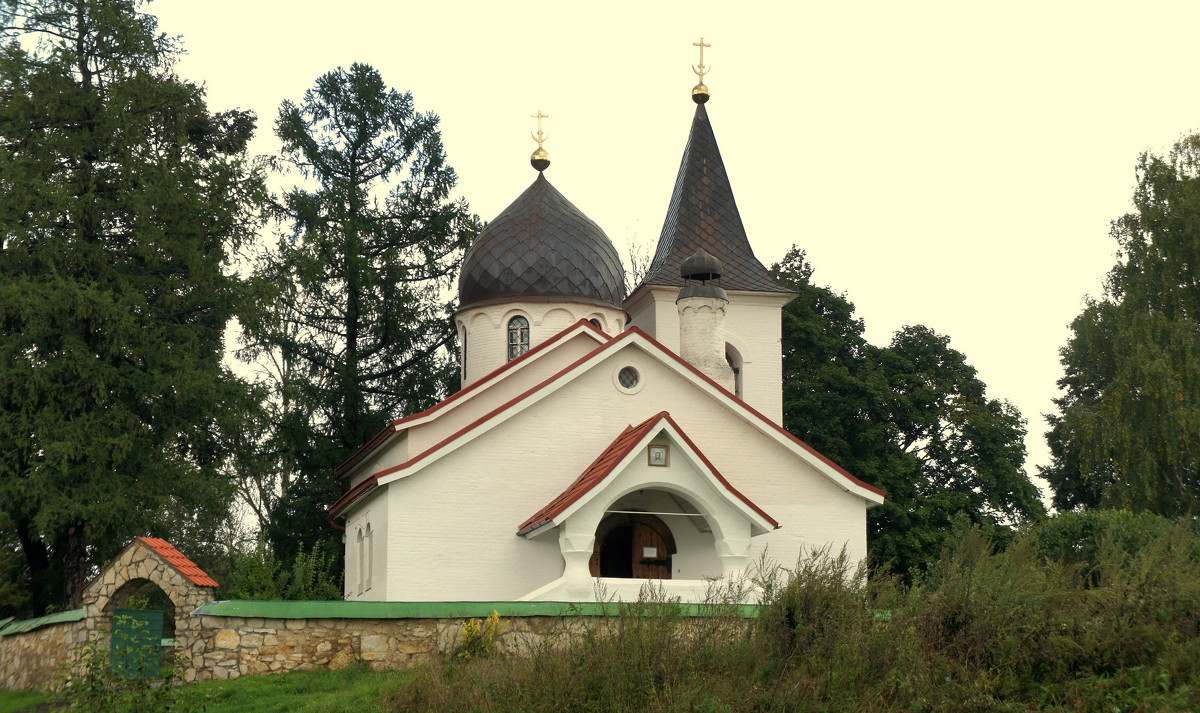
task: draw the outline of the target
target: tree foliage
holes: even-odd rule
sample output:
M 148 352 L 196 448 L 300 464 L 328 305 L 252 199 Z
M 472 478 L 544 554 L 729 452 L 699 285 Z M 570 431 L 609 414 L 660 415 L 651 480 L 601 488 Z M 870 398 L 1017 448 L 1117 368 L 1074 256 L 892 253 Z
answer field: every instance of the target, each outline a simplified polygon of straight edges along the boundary
M 261 260 L 256 277 L 271 289 L 263 308 L 249 324 L 248 356 L 268 364 L 276 397 L 264 471 L 279 476 L 249 483 L 263 523 L 278 554 L 289 560 L 301 544 L 333 536 L 323 514 L 339 493 L 332 476 L 334 468 L 375 435 L 388 420 L 432 406 L 456 378 L 447 292 L 465 248 L 480 226 L 464 200 L 450 198 L 457 176 L 446 160 L 435 114 L 416 112 L 411 95 L 388 88 L 379 73 L 368 65 L 357 64 L 322 75 L 300 103 L 284 102 L 276 124 L 285 163 L 295 168 L 306 182 L 284 194 L 279 214 L 291 227 L 276 249 Z
M 1183 138 L 1165 158 L 1147 152 L 1140 157 L 1133 212 L 1113 221 L 1111 235 L 1119 245 L 1119 261 L 1107 277 L 1103 298 L 1091 301 L 1071 325 L 1072 336 L 1061 354 L 1065 373 L 1058 383 L 1065 393 L 1057 402 L 1059 413 L 1050 417 L 1049 441 L 1054 458 L 1043 474 L 1055 490 L 1054 503 L 1059 508 L 1110 506 L 1171 516 L 1194 514 L 1200 509 L 1200 135 Z
M 886 490 L 888 502 L 869 511 L 869 544 L 874 564 L 890 563 L 902 573 L 916 572 L 938 557 L 948 538 L 975 525 L 992 532 L 1043 512 L 1037 490 L 1024 473 L 1024 420 L 1011 404 L 986 397 L 985 386 L 962 353 L 950 348 L 949 339 L 924 326 L 908 326 L 896 333 L 888 347 L 877 347 L 865 341 L 863 320 L 854 317 L 854 306 L 843 296 L 812 283 L 812 267 L 795 246 L 772 271 L 799 294 L 783 311 L 784 426 L 858 477 Z
M 224 329 L 242 298 L 243 284 L 229 271 L 226 256 L 253 233 L 261 181 L 243 155 L 255 118 L 244 112 L 209 113 L 202 89 L 171 74 L 174 45 L 156 32 L 155 18 L 139 12 L 137 0 L 2 0 L 0 10 L 4 46 L 0 50 L 0 444 L 0 519 L 11 523 L 24 559 L 22 578 L 31 595 L 30 614 L 77 601 L 90 562 L 103 561 L 135 534 L 171 535 L 188 522 L 216 523 L 224 516 L 229 491 L 226 438 L 240 430 L 241 414 L 252 407 L 248 389 L 222 367 Z

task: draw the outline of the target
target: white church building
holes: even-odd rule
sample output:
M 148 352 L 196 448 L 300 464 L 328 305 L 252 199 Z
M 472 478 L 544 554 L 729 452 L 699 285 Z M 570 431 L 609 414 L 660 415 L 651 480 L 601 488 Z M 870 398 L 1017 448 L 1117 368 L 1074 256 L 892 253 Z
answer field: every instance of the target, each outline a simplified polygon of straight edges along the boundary
M 866 556 L 866 510 L 884 500 L 884 492 L 858 479 L 782 428 L 781 309 L 794 295 L 772 277 L 750 248 L 706 110 L 707 89 L 702 83 L 694 90 L 695 116 L 654 259 L 642 283 L 627 297 L 619 255 L 603 231 L 553 187 L 542 173 L 550 162 L 540 146 L 532 161 L 539 174 L 531 186 L 485 228 L 465 257 L 459 280 L 459 308 L 454 317 L 461 348 L 462 389 L 428 410 L 393 422 L 336 471 L 347 491 L 330 509 L 331 522 L 345 529 L 345 598 L 353 600 L 420 601 L 592 601 L 598 593 L 631 601 L 648 581 L 685 601 L 701 601 L 712 581 L 738 577 L 763 554 L 786 567 L 811 546 L 830 546 L 860 560 Z

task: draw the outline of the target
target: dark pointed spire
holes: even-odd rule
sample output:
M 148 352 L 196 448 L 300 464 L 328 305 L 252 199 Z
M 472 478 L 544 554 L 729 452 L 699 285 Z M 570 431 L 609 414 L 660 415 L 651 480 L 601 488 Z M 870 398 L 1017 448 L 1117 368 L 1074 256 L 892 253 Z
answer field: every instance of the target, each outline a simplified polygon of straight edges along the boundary
M 725 289 L 772 292 L 794 292 L 775 280 L 753 253 L 747 238 L 704 103 L 698 102 L 691 130 L 654 258 L 642 285 L 684 286 L 680 271 L 684 260 L 698 252 L 706 252 L 718 259 L 723 266 L 722 283 Z

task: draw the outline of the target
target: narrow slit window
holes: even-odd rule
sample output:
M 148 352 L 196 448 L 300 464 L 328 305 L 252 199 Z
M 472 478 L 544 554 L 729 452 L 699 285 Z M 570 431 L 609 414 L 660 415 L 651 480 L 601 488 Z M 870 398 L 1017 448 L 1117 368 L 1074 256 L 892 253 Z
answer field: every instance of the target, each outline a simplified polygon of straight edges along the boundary
M 365 534 L 366 552 L 366 556 L 364 564 L 365 568 L 365 578 L 364 591 L 369 591 L 372 587 L 373 563 L 374 556 L 373 537 L 373 529 L 372 525 L 368 523 Z
M 515 359 L 528 351 L 530 342 L 529 335 L 529 322 L 524 316 L 518 316 L 511 319 L 508 324 L 508 360 Z
M 363 588 L 364 558 L 364 534 L 362 528 L 357 528 L 356 533 L 356 542 L 357 546 L 356 555 L 356 583 L 355 594 L 362 594 L 364 590 Z

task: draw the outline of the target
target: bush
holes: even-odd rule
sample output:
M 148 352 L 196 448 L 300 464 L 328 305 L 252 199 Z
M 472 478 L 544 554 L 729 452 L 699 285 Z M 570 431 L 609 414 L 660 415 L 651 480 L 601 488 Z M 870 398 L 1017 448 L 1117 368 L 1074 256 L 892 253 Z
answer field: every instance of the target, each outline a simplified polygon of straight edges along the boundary
M 265 542 L 260 540 L 250 549 L 235 547 L 230 550 L 229 568 L 224 594 L 231 599 L 258 600 L 342 600 L 342 590 L 339 577 L 334 571 L 335 558 L 327 552 L 323 543 L 317 543 L 307 552 L 301 546 L 290 569 L 285 570 Z
M 1200 538 L 1190 526 L 1116 513 L 1054 520 L 1020 533 L 1002 550 L 981 532 L 970 532 L 911 587 L 882 572 L 868 581 L 843 554 L 812 552 L 790 570 L 763 567 L 758 577 L 763 604 L 749 622 L 730 610 L 710 617 L 683 616 L 679 605 L 649 600 L 619 606 L 618 617 L 568 620 L 578 630 L 544 640 L 526 656 L 470 660 L 457 665 L 426 667 L 386 702 L 392 711 L 439 711 L 787 711 L 855 713 L 1082 711 L 1183 711 L 1200 709 L 1200 559 Z
M 60 675 L 59 686 L 62 698 L 73 708 L 94 713 L 141 713 L 147 711 L 185 713 L 204 710 L 199 702 L 181 699 L 177 685 L 186 663 L 177 659 L 168 664 L 162 664 L 158 647 L 148 650 L 137 645 L 138 636 L 123 636 L 120 632 L 111 644 L 115 648 L 133 652 L 133 661 L 124 656 L 121 665 L 115 665 L 108 647 L 110 640 L 106 629 L 98 629 L 95 636 L 82 646 L 74 662 L 67 663 Z M 128 617 L 118 617 L 135 626 L 142 624 Z M 118 632 L 125 629 L 117 626 Z

